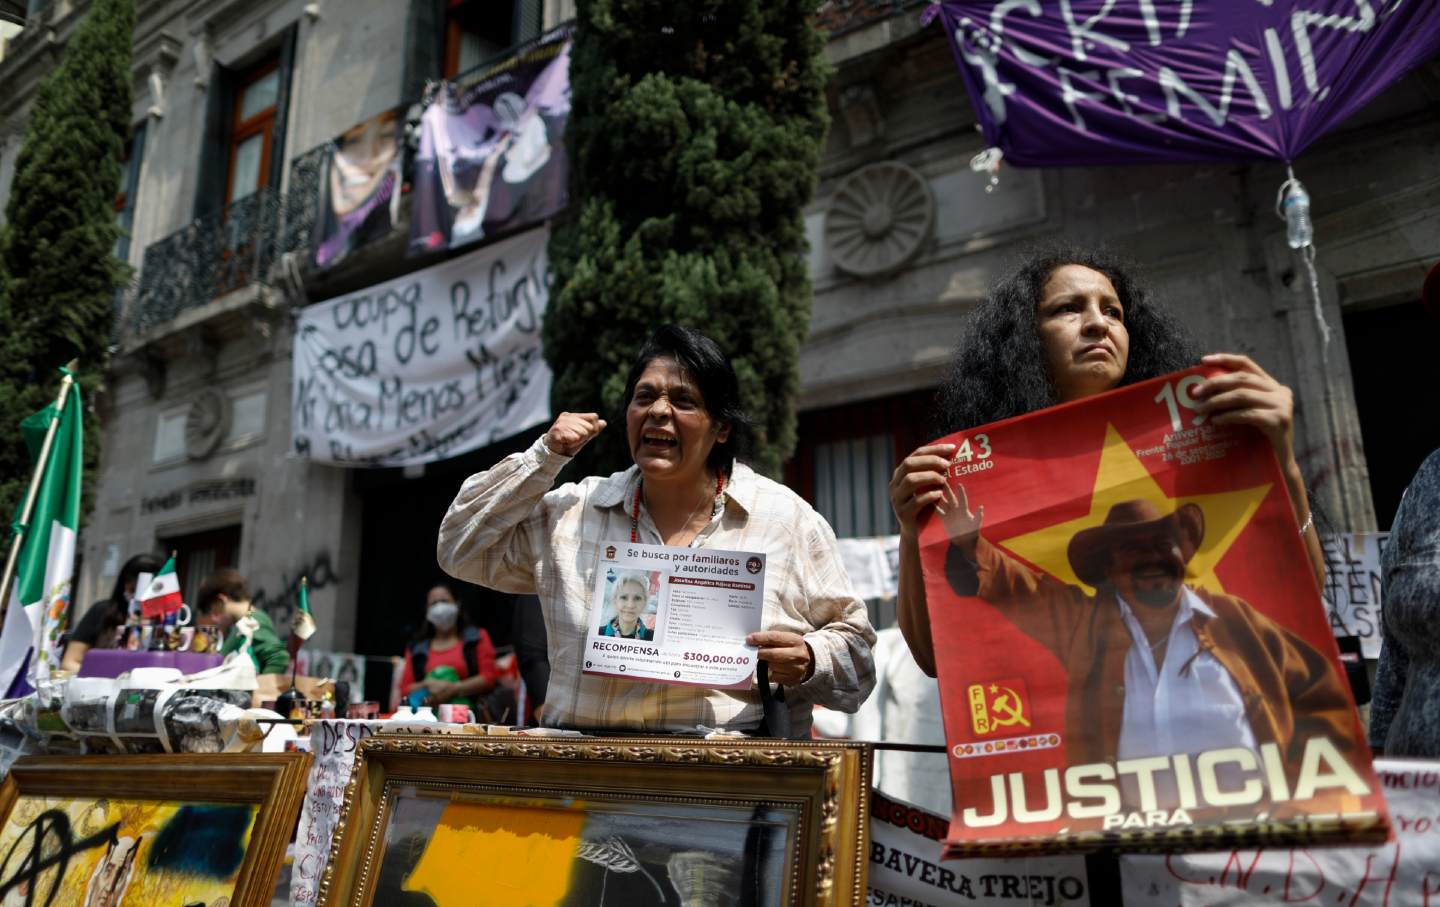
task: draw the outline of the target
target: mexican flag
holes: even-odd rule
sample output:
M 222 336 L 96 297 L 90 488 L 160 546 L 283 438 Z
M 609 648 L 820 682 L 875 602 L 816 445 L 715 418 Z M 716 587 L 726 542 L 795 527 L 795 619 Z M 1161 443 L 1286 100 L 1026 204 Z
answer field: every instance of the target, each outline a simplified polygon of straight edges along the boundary
M 147 618 L 157 618 L 179 610 L 183 603 L 175 566 L 175 558 L 173 553 L 141 593 L 139 599 L 143 616 Z
M 291 635 L 287 643 L 288 651 L 293 658 L 306 641 L 316 632 L 317 626 L 310 608 L 308 598 L 308 581 L 302 577 L 299 592 L 298 607 L 292 621 Z
M 59 661 L 59 643 L 65 628 L 71 596 L 80 508 L 83 459 L 82 403 L 78 384 L 71 384 L 60 412 L 54 403 L 22 421 L 21 430 L 33 461 L 38 463 L 45 437 L 53 421 L 59 421 L 27 526 L 17 563 L 3 630 L 0 634 L 0 691 L 10 692 L 29 655 L 32 663 L 31 676 L 46 678 Z

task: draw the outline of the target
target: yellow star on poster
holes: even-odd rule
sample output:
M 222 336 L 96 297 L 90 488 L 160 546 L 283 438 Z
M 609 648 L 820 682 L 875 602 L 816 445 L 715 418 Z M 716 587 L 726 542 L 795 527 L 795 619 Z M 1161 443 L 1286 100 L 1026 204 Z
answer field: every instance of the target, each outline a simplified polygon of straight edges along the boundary
M 1267 484 L 1229 492 L 1173 498 L 1167 496 L 1112 424 L 1108 426 L 1092 493 L 1090 512 L 1084 516 L 996 542 L 1003 547 L 1065 583 L 1095 591 L 1079 580 L 1069 562 L 1068 547 L 1076 532 L 1103 524 L 1112 506 L 1131 500 L 1147 500 L 1167 514 L 1175 512 L 1184 503 L 1195 503 L 1204 513 L 1205 533 L 1198 550 L 1187 566 L 1187 584 L 1217 593 L 1225 592 L 1215 569 L 1258 509 L 1272 485 Z

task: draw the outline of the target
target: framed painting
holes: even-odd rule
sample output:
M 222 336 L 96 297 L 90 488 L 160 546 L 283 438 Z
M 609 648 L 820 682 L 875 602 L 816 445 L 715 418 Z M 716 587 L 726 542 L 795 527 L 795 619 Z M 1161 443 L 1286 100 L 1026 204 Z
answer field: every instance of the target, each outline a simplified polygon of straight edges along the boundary
M 53 757 L 33 756 L 18 759 L 0 787 L 0 905 L 32 907 L 121 907 L 164 904 L 176 907 L 261 907 L 269 904 L 303 796 L 311 756 L 295 753 L 270 755 L 222 754 Z
M 590 907 L 629 905 L 755 904 L 764 907 L 858 904 L 865 898 L 871 751 L 866 743 L 666 738 L 549 739 L 534 737 L 482 738 L 382 735 L 363 741 L 349 781 L 320 890 L 321 905 L 471 906 Z

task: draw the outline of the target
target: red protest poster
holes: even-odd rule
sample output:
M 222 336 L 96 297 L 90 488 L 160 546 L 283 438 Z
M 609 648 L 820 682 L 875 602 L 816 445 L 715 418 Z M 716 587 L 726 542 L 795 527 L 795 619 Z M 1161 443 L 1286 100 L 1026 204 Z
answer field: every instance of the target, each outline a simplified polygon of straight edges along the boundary
M 949 473 L 954 500 L 926 519 L 920 541 L 955 797 L 946 856 L 1106 847 L 1131 850 L 1193 850 L 1240 842 L 1265 845 L 1320 841 L 1384 841 L 1390 825 L 1356 711 L 1277 461 L 1267 440 L 1255 429 L 1207 426 L 1188 393 L 1207 373 L 1199 368 L 946 437 L 958 446 Z

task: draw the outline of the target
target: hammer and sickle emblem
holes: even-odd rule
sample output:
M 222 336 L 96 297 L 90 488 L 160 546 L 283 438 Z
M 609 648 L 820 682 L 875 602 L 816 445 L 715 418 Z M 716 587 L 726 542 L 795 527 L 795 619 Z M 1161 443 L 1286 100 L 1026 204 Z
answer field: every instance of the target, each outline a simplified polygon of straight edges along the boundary
M 1023 705 L 1019 696 L 1009 687 L 997 687 L 992 685 L 991 692 L 996 694 L 990 705 L 990 710 L 995 717 L 991 720 L 994 725 L 1007 727 L 1019 724 L 1030 728 L 1030 723 L 1023 713 Z

